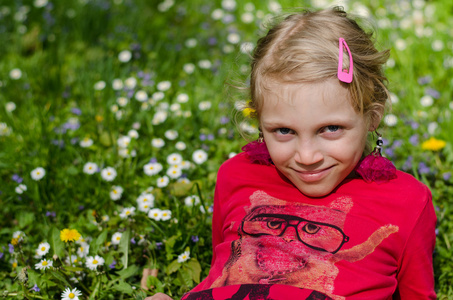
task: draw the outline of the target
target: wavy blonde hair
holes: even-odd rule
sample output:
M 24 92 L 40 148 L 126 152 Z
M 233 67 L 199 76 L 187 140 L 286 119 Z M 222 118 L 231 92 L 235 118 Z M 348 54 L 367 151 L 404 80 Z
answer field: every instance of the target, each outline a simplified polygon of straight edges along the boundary
M 383 73 L 383 64 L 387 61 L 389 54 L 389 49 L 381 52 L 375 48 L 371 33 L 365 32 L 340 6 L 330 9 L 315 11 L 305 11 L 289 15 L 268 31 L 267 35 L 259 39 L 252 56 L 250 86 L 251 99 L 249 106 L 255 110 L 255 117 L 259 120 L 263 102 L 263 95 L 270 87 L 270 83 L 293 83 L 316 82 L 337 77 L 337 73 L 339 54 L 339 38 L 342 37 L 348 45 L 353 59 L 353 80 L 351 84 L 341 83 L 346 85 L 351 96 L 352 104 L 355 110 L 367 116 L 369 121 L 377 126 L 382 116 L 389 93 L 386 85 L 387 80 Z M 349 55 L 343 55 L 343 66 L 349 67 Z

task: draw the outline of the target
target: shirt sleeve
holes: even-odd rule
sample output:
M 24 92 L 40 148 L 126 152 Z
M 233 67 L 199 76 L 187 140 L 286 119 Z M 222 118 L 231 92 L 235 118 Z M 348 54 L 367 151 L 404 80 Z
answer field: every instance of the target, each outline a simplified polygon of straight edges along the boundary
M 406 244 L 401 257 L 399 269 L 397 274 L 398 286 L 396 293 L 395 291 L 394 299 L 436 299 L 436 294 L 434 290 L 433 253 L 435 245 L 436 235 L 435 236 L 436 218 L 434 208 L 432 203 L 431 194 L 428 189 L 427 194 L 427 201 L 412 230 Z

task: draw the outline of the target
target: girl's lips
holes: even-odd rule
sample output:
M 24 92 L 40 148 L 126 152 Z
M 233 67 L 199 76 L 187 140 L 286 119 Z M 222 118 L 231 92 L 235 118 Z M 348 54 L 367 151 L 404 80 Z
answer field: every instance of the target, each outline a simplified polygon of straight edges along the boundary
M 298 176 L 302 181 L 307 182 L 314 182 L 318 181 L 322 179 L 329 174 L 333 166 L 330 167 L 318 170 L 308 171 L 299 171 L 295 170 Z

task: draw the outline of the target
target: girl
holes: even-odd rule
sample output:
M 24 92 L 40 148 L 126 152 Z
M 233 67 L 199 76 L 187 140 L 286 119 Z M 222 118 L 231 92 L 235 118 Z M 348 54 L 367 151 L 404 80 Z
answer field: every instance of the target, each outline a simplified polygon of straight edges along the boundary
M 370 38 L 341 8 L 300 13 L 289 16 L 259 40 L 253 56 L 251 79 L 251 106 L 260 124 L 260 140 L 246 145 L 243 152 L 224 163 L 219 170 L 214 202 L 213 231 L 213 259 L 209 276 L 182 299 L 435 299 L 432 255 L 434 247 L 436 218 L 428 188 L 410 175 L 395 170 L 392 164 L 380 155 L 382 140 L 378 137 L 376 149 L 365 158 L 367 134 L 376 130 L 380 122 L 388 95 L 382 68 L 388 56 L 388 51 L 378 52 Z M 150 299 L 169 299 L 167 295 L 159 294 Z

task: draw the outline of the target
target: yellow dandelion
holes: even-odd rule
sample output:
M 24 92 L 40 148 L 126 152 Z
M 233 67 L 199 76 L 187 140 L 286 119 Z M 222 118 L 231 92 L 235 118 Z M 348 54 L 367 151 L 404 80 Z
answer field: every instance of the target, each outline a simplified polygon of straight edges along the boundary
M 12 238 L 11 243 L 12 245 L 16 246 L 18 244 L 19 240 L 18 238 Z
M 256 110 L 252 108 L 248 108 L 248 107 L 244 109 L 243 110 L 242 112 L 245 117 L 249 117 L 253 116 L 253 115 L 256 111 Z
M 95 117 L 96 121 L 100 123 L 101 122 L 105 119 L 104 118 L 102 115 L 96 115 Z
M 423 150 L 425 150 L 438 151 L 442 149 L 446 146 L 446 142 L 442 140 L 439 140 L 433 137 L 431 137 L 431 138 L 423 142 L 421 146 Z
M 81 236 L 81 234 L 75 229 L 62 229 L 64 230 L 60 231 L 60 239 L 65 242 L 73 241 L 77 241 Z

